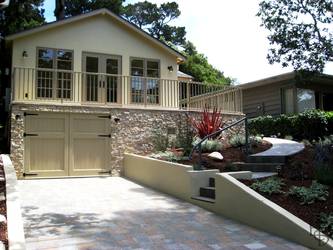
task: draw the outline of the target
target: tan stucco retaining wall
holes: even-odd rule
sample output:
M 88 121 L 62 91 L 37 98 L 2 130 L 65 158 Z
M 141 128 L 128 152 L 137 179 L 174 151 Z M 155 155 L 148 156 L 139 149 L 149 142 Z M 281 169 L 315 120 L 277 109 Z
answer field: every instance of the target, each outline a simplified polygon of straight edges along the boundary
M 153 187 L 158 190 L 174 196 L 187 201 L 189 193 L 191 193 L 191 185 L 188 171 L 193 170 L 192 166 L 188 166 L 180 164 L 173 164 L 171 165 L 167 162 L 159 160 L 146 157 L 129 154 L 125 154 L 124 163 L 125 168 L 124 169 L 124 175 L 128 178 L 137 182 Z
M 327 245 L 320 246 L 318 241 L 314 236 L 310 235 L 310 226 L 284 209 L 267 199 L 240 182 L 236 178 L 241 177 L 247 179 L 251 177 L 251 172 L 229 173 L 218 173 L 218 171 L 193 171 L 191 167 L 173 163 L 153 159 L 132 154 L 125 154 L 124 161 L 124 173 L 126 177 L 145 185 L 155 189 L 169 194 L 202 207 L 219 214 L 243 223 L 301 244 L 312 249 L 333 249 L 333 243 L 331 239 Z M 215 177 L 216 193 L 216 198 L 215 203 L 207 203 L 191 199 L 192 195 L 198 195 L 196 189 L 203 186 L 207 186 L 209 177 Z

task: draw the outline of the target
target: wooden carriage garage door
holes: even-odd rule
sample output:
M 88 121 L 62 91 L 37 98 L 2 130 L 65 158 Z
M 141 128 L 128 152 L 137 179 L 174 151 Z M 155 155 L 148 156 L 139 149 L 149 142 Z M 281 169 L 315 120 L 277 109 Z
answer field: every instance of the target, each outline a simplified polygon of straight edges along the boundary
M 45 177 L 97 175 L 107 174 L 110 168 L 110 123 L 109 116 L 103 115 L 70 114 L 38 113 L 25 113 L 25 132 L 24 136 L 25 146 L 25 153 L 24 157 L 25 171 L 24 173 L 26 177 Z

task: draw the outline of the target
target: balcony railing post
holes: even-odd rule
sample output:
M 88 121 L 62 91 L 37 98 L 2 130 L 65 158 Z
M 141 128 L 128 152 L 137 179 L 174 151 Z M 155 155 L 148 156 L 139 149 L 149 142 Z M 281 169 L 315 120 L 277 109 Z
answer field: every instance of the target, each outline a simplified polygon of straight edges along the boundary
M 249 154 L 249 142 L 248 127 L 248 120 L 246 116 L 244 121 L 245 133 L 245 151 L 247 157 Z
M 191 84 L 192 83 L 188 82 L 186 84 L 186 92 L 187 106 L 187 110 L 191 109 L 190 108 L 190 96 L 191 92 L 190 87 L 191 89 Z

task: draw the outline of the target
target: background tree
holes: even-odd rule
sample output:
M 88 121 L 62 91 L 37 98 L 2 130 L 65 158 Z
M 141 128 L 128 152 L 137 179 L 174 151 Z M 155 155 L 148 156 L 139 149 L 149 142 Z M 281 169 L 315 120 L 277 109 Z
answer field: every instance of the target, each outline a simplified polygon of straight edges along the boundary
M 65 18 L 65 0 L 56 0 L 55 3 L 55 7 L 54 14 L 57 20 L 60 20 Z
M 122 5 L 124 1 L 125 0 L 69 0 L 71 1 L 67 0 L 65 2 L 65 15 L 66 17 L 73 16 L 85 13 L 102 8 L 105 8 L 110 10 L 114 13 L 119 15 L 122 11 Z
M 211 83 L 217 83 L 222 84 L 229 85 L 235 81 L 229 77 L 225 77 L 223 72 L 217 69 L 209 63 L 206 56 L 197 52 L 197 50 L 193 43 L 188 41 L 184 47 L 184 53 L 187 57 L 187 61 L 180 65 L 180 70 L 183 72 L 193 76 L 196 81 Z
M 20 31 L 38 26 L 45 22 L 44 15 L 44 9 L 42 9 L 43 0 L 28 0 L 24 1 L 16 0 L 12 0 L 7 8 L 0 10 L 0 59 L 1 57 L 0 64 L 1 73 L 4 73 L 4 68 L 8 66 L 10 52 L 10 50 L 6 49 L 3 38 L 8 35 Z M 1 83 L 5 82 L 4 81 L 4 74 L 1 74 Z
M 43 0 L 11 0 L 10 4 L 7 8 L 0 10 L 0 93 L 1 101 L 3 101 L 2 97 L 4 96 L 6 88 L 10 87 L 10 72 L 7 70 L 10 68 L 11 54 L 11 49 L 6 48 L 5 44 L 4 37 L 22 30 L 32 28 L 41 24 L 45 22 L 44 15 L 43 17 L 44 11 L 41 7 L 42 7 Z M 6 135 L 5 130 L 3 125 L 5 124 L 7 119 L 7 115 L 4 109 L 4 105 L 0 105 L 0 150 L 3 152 L 9 152 L 4 149 L 7 145 Z
M 267 56 L 269 63 L 281 63 L 284 68 L 292 64 L 295 70 L 302 70 L 314 72 L 323 72 L 326 62 L 333 60 L 333 31 L 332 27 L 333 19 L 333 5 L 332 0 L 263 0 L 259 6 L 259 11 L 257 14 L 261 19 L 263 26 L 271 32 L 268 37 L 271 47 Z
M 139 2 L 135 4 L 131 4 L 127 5 L 124 9 L 123 15 L 126 19 L 135 24 L 141 29 L 147 27 L 147 26 L 152 24 L 158 17 L 158 9 L 157 5 L 147 1 L 143 1 L 145 2 Z
M 124 16 L 125 18 L 148 32 L 153 36 L 158 39 L 167 41 L 172 42 L 175 46 L 184 45 L 186 40 L 185 37 L 186 34 L 185 27 L 179 27 L 170 25 L 169 23 L 179 17 L 181 12 L 180 12 L 178 4 L 175 2 L 170 2 L 164 3 L 159 6 L 156 5 L 147 1 L 139 2 L 134 4 L 130 4 L 124 7 Z

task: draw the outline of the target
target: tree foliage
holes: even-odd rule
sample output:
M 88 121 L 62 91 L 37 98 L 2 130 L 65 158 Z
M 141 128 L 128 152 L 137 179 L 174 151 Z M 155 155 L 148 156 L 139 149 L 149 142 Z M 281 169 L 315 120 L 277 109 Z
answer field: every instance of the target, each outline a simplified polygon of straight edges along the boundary
M 268 60 L 271 64 L 276 63 L 281 63 L 284 68 L 292 64 L 295 70 L 304 70 L 314 72 L 322 72 L 326 62 L 333 60 L 333 31 L 332 27 L 333 19 L 333 4 L 332 0 L 263 0 L 259 6 L 259 11 L 257 14 L 261 19 L 263 26 L 271 32 L 268 37 L 271 47 L 267 56 Z
M 4 72 L 4 68 L 8 67 L 10 60 L 10 55 L 11 51 L 6 47 L 4 42 L 3 37 L 20 31 L 38 26 L 45 22 L 44 15 L 44 9 L 42 9 L 43 0 L 27 0 L 23 1 L 17 0 L 12 0 L 7 8 L 0 10 L 0 59 L 0 77 L 1 89 L 4 87 L 3 83 L 8 81 L 8 79 L 5 79 L 5 75 L 1 73 Z
M 0 11 L 0 36 L 4 37 L 4 36 L 26 29 L 35 27 L 45 22 L 44 15 L 44 9 L 41 8 L 43 4 L 43 0 L 31 0 L 21 1 L 17 0 L 15 1 L 11 1 L 8 7 Z
M 125 18 L 135 24 L 139 27 L 149 32 L 153 36 L 158 39 L 172 42 L 175 45 L 184 45 L 186 40 L 185 37 L 186 34 L 185 27 L 179 27 L 170 25 L 170 22 L 174 20 L 179 17 L 181 13 L 178 4 L 175 2 L 168 2 L 164 3 L 159 6 L 156 5 L 147 1 L 139 2 L 134 4 L 130 4 L 124 7 L 124 12 L 123 14 Z
M 233 79 L 224 76 L 224 73 L 217 69 L 209 63 L 206 56 L 198 52 L 196 48 L 193 43 L 188 41 L 184 47 L 184 52 L 187 57 L 186 63 L 180 65 L 180 70 L 183 72 L 193 76 L 196 81 L 211 83 L 227 84 L 228 85 L 232 83 Z
M 122 11 L 122 5 L 124 1 L 125 0 L 74 0 L 68 1 L 69 0 L 65 1 L 65 15 L 66 17 L 73 16 L 85 13 L 102 8 L 105 8 L 111 10 L 112 12 L 116 14 L 120 14 Z

